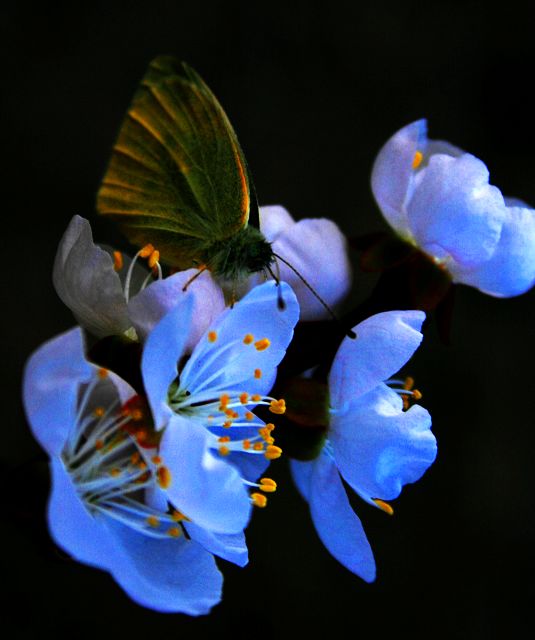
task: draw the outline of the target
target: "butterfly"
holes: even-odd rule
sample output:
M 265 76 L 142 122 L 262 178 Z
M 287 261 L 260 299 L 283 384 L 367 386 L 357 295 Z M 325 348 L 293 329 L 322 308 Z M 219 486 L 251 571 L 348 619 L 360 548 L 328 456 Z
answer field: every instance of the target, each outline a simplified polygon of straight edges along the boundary
M 254 187 L 247 164 L 236 135 L 223 109 L 212 92 L 201 78 L 190 66 L 169 56 L 159 56 L 152 61 L 135 94 L 122 125 L 97 197 L 97 212 L 114 220 L 132 243 L 142 247 L 149 242 L 157 248 L 163 261 L 179 269 L 197 268 L 210 270 L 213 274 L 236 282 L 256 272 L 269 270 L 274 258 L 271 246 L 259 230 L 259 213 Z

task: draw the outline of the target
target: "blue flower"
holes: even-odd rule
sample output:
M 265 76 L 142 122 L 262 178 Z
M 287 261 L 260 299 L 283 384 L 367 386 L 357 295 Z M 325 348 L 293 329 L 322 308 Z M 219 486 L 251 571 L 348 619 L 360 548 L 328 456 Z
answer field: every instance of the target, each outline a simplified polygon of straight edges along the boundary
M 251 505 L 264 506 L 267 498 L 254 489 L 270 492 L 276 487 L 268 477 L 256 482 L 272 460 L 280 456 L 281 450 L 274 444 L 273 423 L 265 423 L 253 413 L 256 406 L 266 406 L 275 415 L 284 413 L 285 401 L 267 396 L 275 380 L 277 366 L 284 356 L 299 315 L 299 305 L 290 287 L 284 283 L 267 282 L 256 287 L 241 300 L 218 317 L 189 355 L 186 349 L 194 308 L 191 296 L 185 296 L 156 326 L 147 338 L 142 358 L 142 374 L 156 429 L 163 429 L 160 445 L 160 454 L 177 480 L 168 491 L 171 499 L 183 505 L 186 514 L 205 528 L 231 534 L 244 527 Z M 194 440 L 198 448 L 197 453 L 205 452 L 202 465 L 182 453 L 183 446 L 191 447 Z M 222 488 L 233 495 L 232 508 L 220 498 Z M 212 468 L 215 464 L 222 465 L 220 476 L 214 476 Z M 283 298 L 284 308 L 279 308 L 279 295 Z M 198 502 L 199 488 L 205 502 Z
M 372 190 L 386 220 L 404 240 L 418 247 L 449 272 L 453 281 L 473 286 L 488 294 L 499 297 L 507 297 L 522 294 L 535 284 L 535 210 L 516 200 L 504 199 L 499 189 L 489 184 L 489 172 L 482 161 L 446 142 L 427 139 L 426 120 L 420 120 L 401 129 L 386 143 L 377 156 L 372 173 Z
M 223 557 L 235 561 L 247 551 L 240 536 L 221 537 L 209 531 L 204 531 L 185 517 L 179 504 L 158 498 L 172 481 L 171 473 L 156 456 L 156 451 L 139 445 L 140 418 L 126 400 L 133 397 L 133 390 L 117 376 L 85 361 L 81 330 L 74 329 L 41 346 L 28 361 L 24 379 L 24 404 L 33 433 L 50 458 L 52 489 L 48 507 L 49 529 L 54 540 L 76 560 L 109 572 L 130 597 L 139 604 L 162 612 L 179 612 L 195 615 L 207 613 L 220 600 L 222 580 L 211 553 L 205 548 L 224 549 Z M 192 458 L 198 453 L 194 444 L 184 453 Z M 202 466 L 202 460 L 198 458 L 191 462 Z
M 370 583 L 376 575 L 374 557 L 360 521 L 351 507 L 340 476 L 368 503 L 392 514 L 391 506 L 385 501 L 395 499 L 400 493 L 403 485 L 418 480 L 436 457 L 436 441 L 430 430 L 431 418 L 426 410 L 416 404 L 404 411 L 404 401 L 409 394 L 418 397 L 418 392 L 409 390 L 410 384 L 395 388 L 399 381 L 390 379 L 409 359 L 420 344 L 422 337 L 420 330 L 425 314 L 419 311 L 395 311 L 376 314 L 355 327 L 357 339 L 345 338 L 336 355 L 329 375 L 330 423 L 325 443 L 318 457 L 310 462 L 291 461 L 293 477 L 302 495 L 309 504 L 313 521 L 320 538 L 331 554 L 347 568 Z

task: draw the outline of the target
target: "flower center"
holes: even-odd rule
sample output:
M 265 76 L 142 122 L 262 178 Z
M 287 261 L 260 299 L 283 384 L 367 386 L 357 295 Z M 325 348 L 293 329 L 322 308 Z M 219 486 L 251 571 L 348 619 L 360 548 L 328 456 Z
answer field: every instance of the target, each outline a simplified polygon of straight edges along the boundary
M 176 509 L 170 508 L 165 512 L 147 503 L 146 496 L 149 489 L 167 488 L 171 481 L 170 473 L 156 454 L 148 449 L 154 447 L 154 431 L 147 422 L 139 400 L 134 399 L 121 407 L 113 386 L 107 378 L 105 370 L 101 369 L 95 379 L 81 390 L 77 419 L 64 448 L 62 458 L 80 497 L 88 510 L 94 515 L 100 514 L 110 517 L 135 530 L 151 537 L 160 538 L 179 537 L 182 533 L 181 521 L 187 518 Z
M 403 403 L 403 407 L 406 411 L 410 406 L 411 402 L 418 401 L 422 398 L 422 394 L 419 390 L 414 388 L 415 381 L 411 376 L 407 376 L 404 380 L 396 379 L 387 380 L 386 383 L 390 388 L 401 396 Z

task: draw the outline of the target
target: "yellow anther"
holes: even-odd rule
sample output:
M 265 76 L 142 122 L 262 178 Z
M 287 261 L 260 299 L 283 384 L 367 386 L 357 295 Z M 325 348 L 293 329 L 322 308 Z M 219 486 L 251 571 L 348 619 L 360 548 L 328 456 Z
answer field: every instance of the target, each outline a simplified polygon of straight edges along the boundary
M 273 431 L 275 429 L 275 425 L 272 423 L 267 423 L 264 428 L 269 432 Z
M 221 456 L 225 456 L 229 455 L 230 451 L 230 449 L 226 446 L 225 445 L 221 445 L 218 449 L 218 451 Z
M 262 376 L 262 371 L 259 369 L 255 369 L 254 372 L 254 376 L 256 379 L 260 379 Z
M 113 477 L 117 477 L 121 475 L 121 470 L 118 468 L 114 468 L 110 471 L 110 475 Z
M 267 338 L 262 338 L 262 339 L 255 342 L 255 347 L 258 351 L 262 351 L 267 349 L 270 345 L 271 344 L 269 339 Z
M 408 390 L 412 390 L 412 389 L 414 385 L 414 380 L 411 376 L 407 376 L 405 379 L 403 386 L 403 389 Z
M 382 500 L 378 499 L 373 499 L 373 502 L 383 511 L 389 515 L 393 515 L 394 511 L 392 507 L 386 502 Z
M 265 492 L 275 492 L 277 488 L 277 485 L 275 481 L 269 478 L 262 478 L 260 481 L 260 490 L 264 491 Z
M 245 418 L 250 421 L 254 419 L 254 417 L 255 417 L 253 413 L 248 411 L 248 412 L 245 413 Z
M 148 260 L 148 265 L 151 269 L 156 266 L 156 265 L 159 261 L 160 254 L 158 250 L 154 250 L 151 254 Z
M 228 436 L 222 436 L 218 438 L 218 442 L 222 442 L 222 443 L 226 442 L 230 442 L 230 437 Z
M 147 517 L 146 521 L 148 525 L 155 528 L 159 526 L 161 524 L 160 523 L 159 519 L 155 516 L 152 515 Z
M 264 495 L 256 492 L 251 494 L 251 496 L 252 504 L 257 507 L 264 508 L 267 504 L 267 497 Z
M 104 379 L 107 378 L 108 374 L 109 373 L 107 369 L 102 367 L 98 369 L 98 376 L 100 379 Z
M 153 245 L 149 243 L 149 244 L 145 245 L 139 252 L 139 256 L 142 258 L 146 258 L 150 256 L 155 250 Z
M 249 395 L 247 392 L 243 392 L 239 397 L 241 404 L 246 404 L 248 403 Z
M 152 462 L 156 465 L 160 465 L 162 462 L 162 460 L 160 456 L 156 455 L 151 458 Z
M 209 331 L 207 335 L 208 341 L 212 343 L 214 343 L 217 339 L 217 332 L 215 331 Z
M 422 152 L 417 150 L 415 153 L 412 164 L 412 169 L 417 169 L 420 165 L 421 164 L 423 159 L 423 155 Z
M 253 394 L 251 397 L 251 401 L 254 402 L 259 402 L 261 399 L 261 395 L 257 394 Z
M 282 454 L 282 450 L 280 447 L 273 445 L 268 445 L 265 452 L 265 457 L 269 460 L 273 460 L 279 458 Z
M 236 419 L 239 418 L 239 414 L 235 411 L 231 409 L 227 409 L 224 413 L 230 418 L 232 419 Z
M 114 269 L 115 271 L 119 271 L 122 269 L 123 265 L 123 257 L 121 252 L 119 251 L 114 251 L 113 253 Z
M 98 418 L 102 417 L 105 413 L 105 409 L 102 407 L 96 407 L 93 412 L 94 416 Z
M 229 402 L 230 402 L 230 396 L 227 394 L 223 394 L 220 398 L 220 402 L 219 411 L 225 411 Z
M 130 412 L 130 416 L 132 420 L 136 421 L 140 421 L 143 417 L 143 412 L 139 409 L 135 409 Z
M 230 428 L 232 425 L 232 420 L 228 420 L 224 422 L 223 425 L 224 428 Z
M 280 415 L 284 414 L 286 410 L 286 406 L 284 398 L 279 400 L 272 400 L 269 407 L 269 410 L 273 413 Z
M 167 534 L 172 537 L 177 538 L 181 536 L 182 532 L 181 528 L 179 527 L 172 527 L 167 530 Z
M 97 439 L 95 442 L 95 448 L 96 450 L 100 450 L 104 447 L 104 443 L 103 440 Z
M 171 514 L 171 518 L 176 522 L 186 521 L 190 521 L 189 520 L 184 514 L 177 510 L 173 510 Z
M 137 465 L 140 470 L 145 470 L 147 468 L 147 464 L 143 461 L 139 461 Z
M 413 389 L 412 394 L 413 399 L 417 401 L 421 399 L 422 397 L 422 393 L 417 389 Z
M 259 428 L 259 433 L 265 442 L 269 444 L 273 444 L 276 440 L 274 438 L 270 436 L 270 431 L 264 427 L 260 429 Z
M 157 480 L 158 483 L 161 488 L 166 489 L 170 486 L 172 478 L 171 474 L 169 470 L 166 466 L 161 466 L 156 470 Z
M 253 445 L 253 449 L 257 451 L 262 451 L 264 448 L 264 443 L 262 442 L 257 442 Z
M 131 464 L 135 465 L 139 463 L 140 461 L 140 456 L 139 452 L 134 452 L 136 453 L 133 453 L 130 459 Z
M 243 343 L 247 345 L 251 344 L 254 340 L 254 336 L 253 335 L 249 333 L 250 334 L 246 334 L 243 340 Z
M 251 444 L 250 440 L 246 439 L 244 439 L 243 442 L 243 449 L 246 450 L 250 449 L 251 445 Z

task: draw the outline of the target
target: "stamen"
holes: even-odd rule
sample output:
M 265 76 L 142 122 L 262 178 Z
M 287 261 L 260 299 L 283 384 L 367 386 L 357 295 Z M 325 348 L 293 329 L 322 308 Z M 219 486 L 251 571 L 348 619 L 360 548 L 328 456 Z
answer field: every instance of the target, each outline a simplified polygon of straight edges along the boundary
M 423 154 L 421 151 L 417 150 L 415 153 L 412 164 L 412 169 L 417 169 L 420 165 L 422 162 L 423 158 Z
M 207 335 L 208 339 L 209 342 L 214 343 L 217 339 L 217 332 L 215 331 L 209 331 Z
M 259 369 L 255 369 L 254 372 L 254 376 L 256 379 L 260 379 L 262 376 L 262 371 Z
M 247 392 L 243 392 L 239 397 L 241 404 L 248 404 L 249 395 Z
M 106 379 L 108 376 L 109 371 L 105 368 L 102 367 L 98 369 L 98 377 L 101 379 Z
M 273 413 L 280 415 L 284 414 L 286 410 L 286 406 L 284 398 L 279 400 L 272 400 L 269 407 L 269 410 Z
M 384 501 L 379 499 L 373 499 L 373 502 L 383 511 L 389 515 L 393 515 L 394 511 L 391 505 Z
M 262 508 L 266 507 L 267 503 L 267 497 L 264 495 L 256 492 L 251 494 L 251 496 L 252 504 L 257 507 Z
M 167 467 L 162 465 L 158 468 L 156 472 L 157 478 L 158 483 L 161 488 L 166 489 L 171 485 L 172 477 L 170 472 Z
M 269 339 L 267 338 L 262 338 L 262 339 L 255 342 L 254 345 L 257 351 L 263 351 L 267 349 L 270 345 L 271 343 Z
M 260 490 L 264 491 L 265 492 L 275 492 L 277 488 L 277 485 L 275 481 L 270 478 L 265 477 L 267 478 L 261 478 L 260 481 Z
M 123 257 L 121 252 L 119 251 L 114 251 L 113 254 L 114 266 L 114 270 L 116 271 L 120 271 L 123 267 Z
M 177 538 L 181 536 L 182 532 L 180 527 L 172 527 L 167 530 L 167 534 L 172 537 Z
M 155 465 L 160 465 L 162 462 L 162 460 L 160 456 L 156 455 L 152 457 L 151 460 Z
M 148 265 L 151 269 L 155 267 L 155 266 L 159 261 L 160 254 L 158 250 L 154 250 L 151 254 L 148 260 Z
M 250 334 L 246 334 L 243 340 L 243 343 L 247 345 L 251 344 L 254 340 L 254 336 L 253 335 L 249 333 Z
M 218 448 L 218 451 L 221 456 L 225 456 L 229 455 L 230 451 L 229 447 L 223 445 Z
M 155 516 L 150 515 L 152 516 L 147 517 L 146 521 L 148 525 L 154 528 L 155 528 L 159 527 L 160 523 L 159 519 Z
M 105 413 L 105 409 L 102 407 L 96 407 L 93 411 L 93 415 L 98 418 L 99 418 L 103 417 Z
M 268 445 L 264 454 L 267 459 L 269 460 L 273 460 L 279 458 L 282 454 L 282 450 L 280 447 L 273 445 Z
M 138 253 L 139 257 L 144 258 L 146 258 L 150 256 L 155 250 L 153 245 L 149 243 L 149 244 L 145 245 Z

